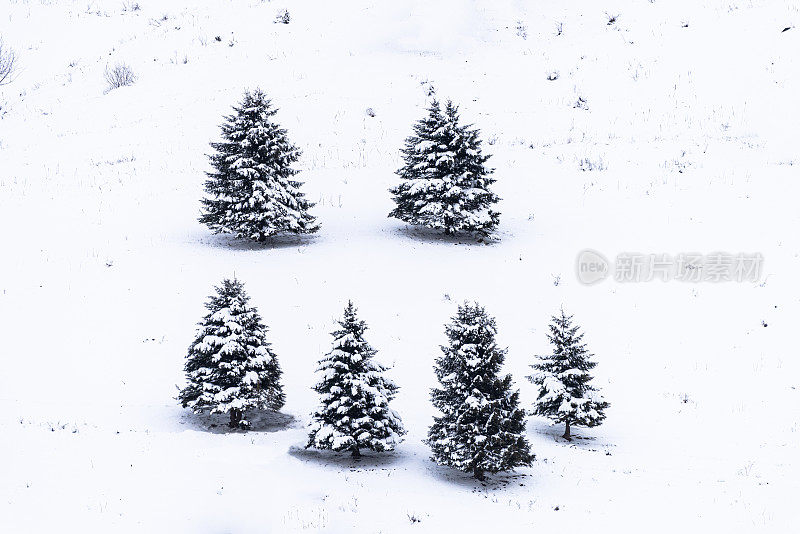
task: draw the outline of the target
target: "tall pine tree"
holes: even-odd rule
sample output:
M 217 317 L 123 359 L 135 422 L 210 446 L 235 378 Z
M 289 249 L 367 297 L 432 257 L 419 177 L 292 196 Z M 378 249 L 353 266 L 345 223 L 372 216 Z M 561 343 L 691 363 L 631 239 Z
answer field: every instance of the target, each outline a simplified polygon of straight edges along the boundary
M 554 347 L 552 355 L 539 356 L 539 362 L 531 366 L 536 372 L 527 378 L 539 386 L 538 398 L 534 408 L 534 413 L 548 418 L 556 423 L 565 423 L 565 432 L 562 437 L 571 441 L 571 426 L 593 427 L 601 424 L 605 418 L 604 410 L 610 406 L 589 382 L 593 379 L 590 372 L 597 364 L 590 359 L 594 356 L 589 353 L 582 342 L 583 336 L 578 326 L 572 326 L 572 316 L 567 316 L 562 308 L 560 316 L 553 316 L 547 337 Z
M 284 405 L 285 397 L 280 383 L 281 371 L 277 360 L 266 339 L 266 329 L 256 309 L 248 306 L 249 299 L 240 281 L 225 279 L 205 305 L 209 312 L 199 325 L 198 335 L 189 348 L 185 368 L 188 385 L 180 392 L 179 399 L 183 407 L 191 408 L 195 412 L 230 413 L 229 427 L 249 428 L 245 413 L 250 409 L 265 409 L 278 410 Z
M 465 303 L 459 307 L 456 315 L 446 328 L 449 344 L 441 347 L 443 355 L 436 360 L 435 372 L 442 387 L 432 390 L 432 403 L 442 414 L 429 429 L 427 443 L 431 446 L 434 461 L 472 474 L 481 481 L 486 473 L 495 473 L 530 464 L 534 460 L 525 436 L 525 411 L 519 407 L 519 392 L 512 389 L 512 375 L 499 376 L 505 357 L 505 350 L 498 348 L 495 342 L 496 329 L 495 322 L 480 305 Z
M 209 197 L 202 200 L 203 212 L 199 220 L 216 233 L 226 233 L 260 242 L 271 236 L 282 233 L 307 234 L 319 230 L 314 218 L 308 211 L 313 206 L 300 190 L 302 183 L 292 178 L 299 172 L 291 167 L 299 158 L 299 150 L 289 142 L 286 131 L 273 121 L 276 111 L 260 88 L 252 92 L 245 92 L 242 103 L 234 107 L 235 113 L 225 118 L 225 123 L 221 126 L 223 142 L 210 144 L 216 153 L 209 156 L 215 172 L 209 174 L 204 186 Z
M 350 451 L 353 457 L 358 458 L 362 449 L 377 451 L 392 451 L 405 433 L 400 416 L 388 406 L 396 394 L 398 387 L 382 375 L 386 369 L 372 359 L 377 352 L 363 339 L 367 324 L 358 318 L 353 303 L 348 302 L 343 319 L 339 321 L 340 328 L 332 333 L 334 340 L 332 350 L 319 362 L 318 373 L 321 379 L 313 388 L 321 397 L 321 405 L 314 414 L 307 446 L 338 451 Z
M 397 205 L 389 215 L 411 224 L 442 230 L 447 234 L 467 232 L 485 236 L 491 236 L 499 223 L 499 214 L 491 208 L 500 199 L 488 189 L 495 181 L 491 176 L 493 170 L 484 166 L 489 157 L 482 154 L 479 131 L 468 125 L 459 125 L 458 109 L 449 99 L 443 112 L 438 101 L 434 100 L 428 110 L 429 116 L 417 122 L 413 128 L 414 134 L 406 139 L 403 153 L 405 164 L 397 173 L 401 179 L 400 184 L 390 190 Z

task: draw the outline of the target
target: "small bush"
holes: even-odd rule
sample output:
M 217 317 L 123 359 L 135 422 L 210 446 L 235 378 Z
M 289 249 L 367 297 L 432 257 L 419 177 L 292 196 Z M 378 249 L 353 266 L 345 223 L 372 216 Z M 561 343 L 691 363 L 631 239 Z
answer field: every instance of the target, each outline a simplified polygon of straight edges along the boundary
M 580 170 L 585 172 L 600 171 L 605 171 L 607 167 L 601 156 L 596 159 L 585 157 L 580 160 L 579 165 Z
M 132 69 L 125 63 L 118 63 L 112 68 L 106 67 L 105 74 L 105 79 L 107 82 L 110 90 L 125 86 L 129 86 L 135 83 L 136 79 L 136 76 Z
M 12 79 L 12 75 L 15 71 L 16 67 L 16 56 L 13 50 L 6 46 L 0 37 L 0 86 L 11 83 Z
M 278 13 L 275 20 L 276 23 L 289 24 L 291 20 L 290 14 L 289 14 L 288 10 L 285 9 Z
M 516 28 L 516 35 L 520 37 L 524 40 L 527 39 L 527 27 L 524 23 L 523 21 L 517 21 Z

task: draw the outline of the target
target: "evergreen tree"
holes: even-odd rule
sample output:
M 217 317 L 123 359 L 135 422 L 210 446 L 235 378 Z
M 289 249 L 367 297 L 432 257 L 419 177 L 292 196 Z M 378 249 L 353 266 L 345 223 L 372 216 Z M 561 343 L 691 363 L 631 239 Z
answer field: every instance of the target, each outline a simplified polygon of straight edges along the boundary
M 249 409 L 269 409 L 277 411 L 284 405 L 285 397 L 280 383 L 281 371 L 277 360 L 266 339 L 266 329 L 256 309 L 248 306 L 249 298 L 245 292 L 241 281 L 225 279 L 205 305 L 209 312 L 201 323 L 196 339 L 189 348 L 185 369 L 188 385 L 180 392 L 179 399 L 183 407 L 189 407 L 195 412 L 230 413 L 229 427 L 249 428 L 245 413 Z
M 466 303 L 459 307 L 456 315 L 446 328 L 449 344 L 441 347 L 443 355 L 436 360 L 435 371 L 442 388 L 432 390 L 432 403 L 442 413 L 430 427 L 427 441 L 433 452 L 432 458 L 435 462 L 467 472 L 482 480 L 485 473 L 494 473 L 529 464 L 534 460 L 525 436 L 525 411 L 519 407 L 519 392 L 512 389 L 512 375 L 499 376 L 506 352 L 495 345 L 496 328 L 494 319 L 488 316 L 483 307 Z
M 365 340 L 363 335 L 368 325 L 357 317 L 353 302 L 348 302 L 343 319 L 339 321 L 340 328 L 332 333 L 334 340 L 332 350 L 319 362 L 318 371 L 321 380 L 312 388 L 321 395 L 321 405 L 314 414 L 307 446 L 338 451 L 351 451 L 353 457 L 360 458 L 360 450 L 386 451 L 393 450 L 405 432 L 399 415 L 389 407 L 389 402 L 395 397 L 398 387 L 381 375 L 386 369 L 372 359 L 376 352 Z
M 582 341 L 583 333 L 578 334 L 579 326 L 572 326 L 572 316 L 567 316 L 562 308 L 560 316 L 553 316 L 549 326 L 550 332 L 547 336 L 554 347 L 553 354 L 539 357 L 541 361 L 531 366 L 537 372 L 527 378 L 540 387 L 538 397 L 533 413 L 550 418 L 554 423 L 565 423 L 564 439 L 571 440 L 571 426 L 593 427 L 601 424 L 605 418 L 604 410 L 610 406 L 589 382 L 594 377 L 588 372 L 596 366 Z
M 443 230 L 447 235 L 459 232 L 471 232 L 483 236 L 491 236 L 499 222 L 499 213 L 490 208 L 500 199 L 488 189 L 495 181 L 491 176 L 493 170 L 484 166 L 489 157 L 482 154 L 479 131 L 468 125 L 459 125 L 458 109 L 449 99 L 443 112 L 435 99 L 428 108 L 429 116 L 415 123 L 414 134 L 406 139 L 403 153 L 405 164 L 397 173 L 403 181 L 390 191 L 397 205 L 388 215 L 409 223 Z
M 226 233 L 260 242 L 279 233 L 308 234 L 318 230 L 315 218 L 307 212 L 313 206 L 300 191 L 302 183 L 292 179 L 298 172 L 290 166 L 299 159 L 299 150 L 289 142 L 286 131 L 271 119 L 277 113 L 261 90 L 257 89 L 253 92 L 245 92 L 241 105 L 234 107 L 235 114 L 225 117 L 225 123 L 221 126 L 223 142 L 210 144 L 216 153 L 209 156 L 215 172 L 208 174 L 209 178 L 205 183 L 205 189 L 209 197 L 202 200 L 203 212 L 199 220 L 216 233 Z

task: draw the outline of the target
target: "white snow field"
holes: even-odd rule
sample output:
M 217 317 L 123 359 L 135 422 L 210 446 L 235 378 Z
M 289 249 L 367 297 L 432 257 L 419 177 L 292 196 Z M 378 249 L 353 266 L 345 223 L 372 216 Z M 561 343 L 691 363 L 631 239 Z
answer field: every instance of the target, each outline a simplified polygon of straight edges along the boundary
M 799 313 L 800 7 L 794 0 L 358 1 L 181 1 L 0 0 L 0 36 L 18 53 L 18 74 L 0 93 L 0 532 L 577 532 L 794 532 L 800 519 L 800 366 L 793 333 Z M 464 299 L 476 300 L 498 319 L 499 338 L 526 408 L 537 392 L 525 378 L 535 355 L 548 352 L 547 323 L 561 306 L 574 315 L 597 362 L 594 382 L 611 404 L 602 427 L 573 429 L 574 442 L 559 439 L 564 429 L 532 416 L 526 431 L 537 460 L 531 466 L 481 482 L 430 462 L 424 439 L 434 411 L 428 399 L 445 324 Z M 322 227 L 319 235 L 256 246 L 213 235 L 197 221 L 211 142 L 219 139 L 219 125 L 246 88 L 258 86 L 270 95 L 293 142 L 303 150 L 299 174 Z M 489 245 L 422 232 L 387 217 L 403 140 L 425 112 L 430 88 L 460 105 L 463 118 L 481 129 L 501 200 L 499 241 Z M 214 284 L 234 275 L 242 280 L 266 324 L 284 373 L 285 415 L 262 419 L 251 432 L 231 432 L 178 406 L 184 358 Z M 306 451 L 307 423 L 316 403 L 314 370 L 349 297 L 370 326 L 367 337 L 401 389 L 394 403 L 409 433 L 395 452 L 352 461 L 348 455 Z M 762 253 L 765 262 L 759 282 L 578 282 L 575 258 L 586 247 L 612 258 L 621 253 Z M 135 84 L 107 92 L 104 69 L 125 62 L 138 75 Z M 284 8 L 291 14 L 289 25 L 272 22 Z

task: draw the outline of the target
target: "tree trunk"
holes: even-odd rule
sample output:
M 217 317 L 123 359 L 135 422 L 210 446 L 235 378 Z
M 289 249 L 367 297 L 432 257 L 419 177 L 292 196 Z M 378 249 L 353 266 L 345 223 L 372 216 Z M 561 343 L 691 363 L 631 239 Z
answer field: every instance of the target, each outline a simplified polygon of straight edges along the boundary
M 242 414 L 241 410 L 237 409 L 233 409 L 229 412 L 230 416 L 229 427 L 232 428 L 238 428 L 242 418 Z
M 453 227 L 453 219 L 450 217 L 445 217 L 444 222 L 444 227 L 445 235 L 451 236 L 455 234 L 455 231 Z
M 562 437 L 568 441 L 571 441 L 570 426 L 570 421 L 566 419 L 565 424 L 565 432 Z
M 479 468 L 475 468 L 473 473 L 474 477 L 475 478 L 480 481 L 484 481 L 486 477 L 485 476 L 483 470 Z
M 357 460 L 361 458 L 361 454 L 359 449 L 358 447 L 354 447 L 352 450 L 352 458 Z

